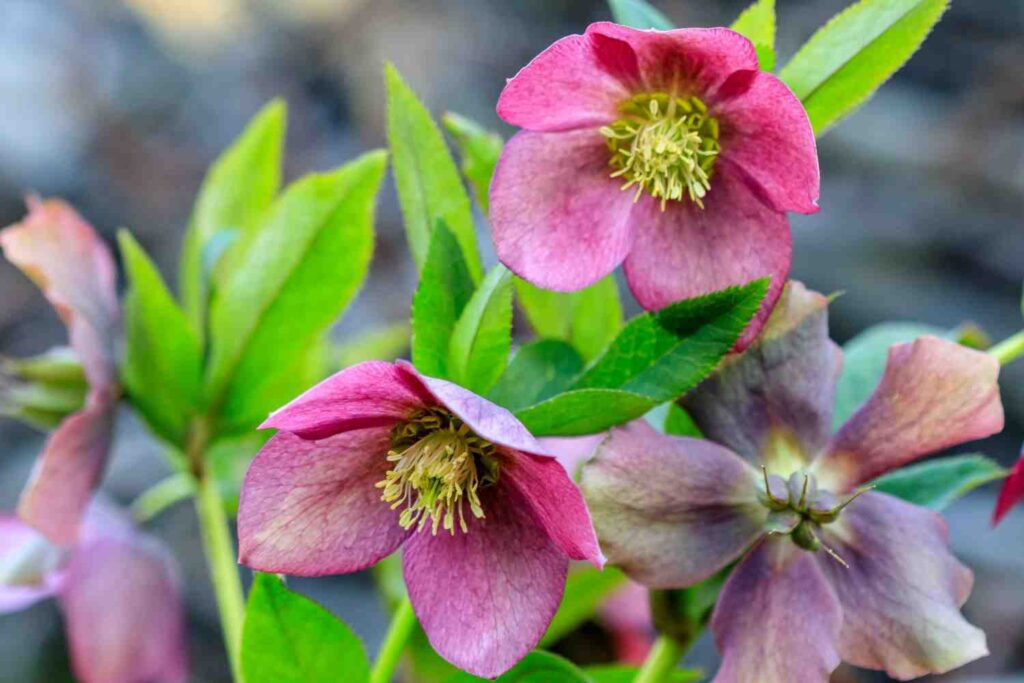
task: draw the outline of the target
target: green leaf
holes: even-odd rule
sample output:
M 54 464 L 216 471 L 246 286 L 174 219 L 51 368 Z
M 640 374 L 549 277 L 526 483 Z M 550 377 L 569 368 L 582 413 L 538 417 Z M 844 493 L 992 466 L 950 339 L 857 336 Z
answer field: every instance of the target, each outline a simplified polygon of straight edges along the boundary
M 432 228 L 440 221 L 444 222 L 454 234 L 462 248 L 469 271 L 475 283 L 482 277 L 482 267 L 478 251 L 470 201 L 455 164 L 440 131 L 432 119 L 429 112 L 403 80 L 393 65 L 387 64 L 385 70 L 388 107 L 388 138 L 393 157 L 393 170 L 411 251 L 418 267 L 422 268 L 427 256 Z
M 365 277 L 373 248 L 373 221 L 375 198 L 384 174 L 387 156 L 381 151 L 369 153 L 331 173 L 311 175 L 293 184 L 277 201 L 244 259 L 216 294 L 211 311 L 211 353 L 206 377 L 207 393 L 214 409 L 222 405 L 225 422 L 243 422 L 274 407 L 263 403 L 270 387 L 292 372 L 351 301 Z
M 200 408 L 201 395 L 202 354 L 195 330 L 167 288 L 157 268 L 128 231 L 122 229 L 117 236 L 124 263 L 128 287 L 124 302 L 125 330 L 125 354 L 122 366 L 122 380 L 132 404 L 144 418 L 154 432 L 172 444 L 183 446 L 188 419 Z
M 662 13 L 643 0 L 608 0 L 614 21 L 619 24 L 640 29 L 647 29 L 670 30 L 675 28 L 672 22 Z
M 813 36 L 781 71 L 779 76 L 804 103 L 816 134 L 822 133 L 864 102 L 914 54 L 948 7 L 949 0 L 861 0 L 832 19 Z
M 733 24 L 731 28 L 747 37 L 754 45 L 757 52 L 760 68 L 764 71 L 770 71 L 774 70 L 775 56 L 774 50 L 776 29 L 775 0 L 756 0 L 747 9 L 743 11 Z
M 577 436 L 597 433 L 641 416 L 658 403 L 648 397 L 616 389 L 581 389 L 566 392 L 515 412 L 516 416 L 534 436 Z
M 470 184 L 478 204 L 486 214 L 489 210 L 489 186 L 498 160 L 503 149 L 504 141 L 497 133 L 487 130 L 475 122 L 456 113 L 448 112 L 442 116 L 442 123 L 458 144 L 462 160 L 461 169 L 464 176 Z
M 503 266 L 498 265 L 489 272 L 462 312 L 451 335 L 447 366 L 451 379 L 461 385 L 479 394 L 486 393 L 506 369 L 511 345 L 512 303 L 511 273 Z
M 572 317 L 570 294 L 542 289 L 516 276 L 515 285 L 517 297 L 521 308 L 535 334 L 540 338 L 567 340 L 570 338 Z
M 564 391 L 583 369 L 584 364 L 578 352 L 567 343 L 559 340 L 542 340 L 522 347 L 516 353 L 508 367 L 488 394 L 489 399 L 512 411 L 529 406 Z
M 179 272 L 179 282 L 184 308 L 198 334 L 203 335 L 209 292 L 209 272 L 207 266 L 207 250 L 216 236 L 224 231 L 250 232 L 259 226 L 280 187 L 281 165 L 286 124 L 286 107 L 283 101 L 275 100 L 264 107 L 253 119 L 238 139 L 219 158 L 210 169 L 199 192 L 185 237 Z
M 584 668 L 584 672 L 593 683 L 633 683 L 639 672 L 639 668 L 618 664 L 593 666 Z M 701 680 L 704 676 L 702 671 L 698 669 L 674 669 L 662 679 L 663 683 L 694 683 Z
M 397 322 L 364 330 L 344 341 L 328 342 L 325 349 L 326 356 L 325 360 L 328 374 L 365 361 L 374 360 L 384 360 L 391 361 L 401 356 L 410 348 L 410 325 L 405 322 Z
M 597 609 L 606 599 L 626 582 L 626 576 L 618 569 L 607 567 L 603 572 L 590 566 L 582 566 L 572 570 L 568 577 L 562 601 L 545 635 L 540 643 L 540 647 L 548 647 L 567 635 L 593 616 Z
M 450 343 L 457 321 L 473 295 L 474 283 L 459 245 L 455 237 L 443 222 L 439 222 L 432 233 L 426 261 L 423 267 L 419 285 L 414 296 L 412 310 L 412 357 L 414 365 L 421 371 L 430 376 L 445 378 L 449 376 L 448 357 Z
M 842 372 L 837 384 L 833 428 L 838 430 L 873 393 L 884 373 L 890 347 L 895 344 L 913 341 L 923 335 L 950 336 L 947 331 L 933 326 L 916 323 L 892 322 L 876 325 L 864 331 L 846 343 L 843 349 L 844 356 Z
M 340 680 L 356 682 L 369 680 L 369 662 L 359 639 L 350 628 L 317 603 L 286 588 L 281 580 L 272 574 L 256 574 L 249 596 L 242 638 L 241 666 L 246 683 L 335 683 Z
M 703 433 L 686 410 L 677 403 L 673 403 L 669 404 L 665 419 L 664 428 L 665 433 L 677 436 L 683 436 L 695 438 L 703 438 Z
M 495 679 L 497 683 L 592 683 L 586 674 L 569 661 L 551 653 L 540 651 L 534 651 L 529 654 L 509 671 Z M 445 683 L 473 683 L 489 680 L 477 677 L 465 672 L 460 672 L 448 679 Z
M 569 293 L 544 290 L 518 278 L 514 279 L 521 308 L 535 332 L 541 338 L 569 340 L 586 361 L 590 361 L 602 352 L 622 327 L 622 310 L 618 289 L 613 275 L 609 275 L 583 290 Z
M 941 511 L 958 499 L 978 487 L 1007 476 L 1008 471 L 990 459 L 980 454 L 968 454 L 935 459 L 905 467 L 886 474 L 873 481 L 872 485 L 879 491 L 936 511 Z

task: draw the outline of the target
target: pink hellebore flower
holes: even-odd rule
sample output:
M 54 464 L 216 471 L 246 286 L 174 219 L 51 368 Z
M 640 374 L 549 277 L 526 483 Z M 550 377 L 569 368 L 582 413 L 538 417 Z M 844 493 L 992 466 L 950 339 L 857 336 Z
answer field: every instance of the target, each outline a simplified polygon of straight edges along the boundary
M 262 426 L 282 430 L 259 452 L 244 480 L 238 518 L 241 562 L 256 570 L 304 576 L 350 573 L 368 568 L 402 546 L 404 575 L 412 605 L 432 645 L 446 660 L 476 675 L 491 677 L 506 671 L 539 642 L 560 602 L 570 558 L 604 564 L 581 492 L 558 464 L 508 411 L 452 383 L 420 375 L 409 363 L 364 362 L 332 376 L 276 412 Z
M 95 501 L 88 511 L 77 545 L 61 550 L 15 516 L 0 516 L 0 614 L 15 612 L 45 598 L 56 596 L 64 616 L 72 665 L 77 679 L 85 683 L 185 683 L 188 671 L 184 621 L 177 570 L 170 555 L 155 540 L 136 531 L 119 512 Z
M 49 438 L 19 502 L 18 515 L 54 542 L 64 546 L 74 542 L 83 516 L 103 472 L 107 458 L 119 391 L 114 346 L 120 321 L 120 310 L 116 295 L 116 271 L 112 255 L 91 226 L 63 201 L 28 199 L 29 215 L 20 223 L 0 230 L 0 245 L 6 257 L 39 286 L 69 330 L 70 344 L 83 366 L 90 388 L 84 409 L 66 418 Z
M 604 22 L 590 25 L 585 34 L 563 37 L 535 58 L 507 83 L 496 108 L 502 120 L 525 129 L 508 142 L 497 166 L 490 192 L 491 224 L 499 258 L 513 271 L 532 283 L 554 290 L 575 290 L 590 285 L 623 263 L 630 289 L 643 307 L 654 310 L 686 298 L 771 275 L 771 287 L 759 315 L 737 344 L 741 349 L 752 341 L 775 305 L 788 275 L 792 248 L 786 211 L 816 212 L 820 176 L 813 132 L 801 102 L 777 77 L 759 70 L 755 49 L 747 38 L 729 29 L 638 30 Z
M 1024 448 L 1022 448 L 1021 456 L 1009 474 L 1000 492 L 993 515 L 993 525 L 998 524 L 1012 508 L 1024 498 Z
M 708 440 L 666 436 L 639 422 L 615 430 L 583 472 L 583 485 L 604 550 L 639 582 L 661 589 L 696 584 L 739 559 L 722 592 L 710 623 L 723 660 L 716 682 L 824 683 L 841 660 L 903 679 L 949 670 L 987 654 L 985 636 L 959 613 L 971 590 L 974 575 L 951 554 L 946 523 L 934 512 L 862 487 L 880 475 L 930 453 L 1002 430 L 1003 414 L 997 383 L 998 363 L 989 356 L 931 336 L 892 347 L 884 376 L 871 399 L 835 434 L 830 436 L 835 387 L 842 360 L 840 349 L 827 338 L 827 299 L 792 282 L 759 341 L 744 354 L 729 358 L 720 370 L 685 398 L 685 405 Z

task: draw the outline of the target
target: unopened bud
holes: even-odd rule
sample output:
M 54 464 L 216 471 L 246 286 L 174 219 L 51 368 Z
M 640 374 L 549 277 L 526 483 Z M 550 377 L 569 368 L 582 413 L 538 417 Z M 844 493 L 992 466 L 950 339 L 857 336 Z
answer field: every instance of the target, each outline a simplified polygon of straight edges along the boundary
M 53 429 L 68 416 L 82 409 L 85 404 L 88 386 L 83 369 L 74 354 L 68 348 L 60 347 L 38 356 L 22 359 L 0 358 L 0 414 L 7 415 L 44 430 Z

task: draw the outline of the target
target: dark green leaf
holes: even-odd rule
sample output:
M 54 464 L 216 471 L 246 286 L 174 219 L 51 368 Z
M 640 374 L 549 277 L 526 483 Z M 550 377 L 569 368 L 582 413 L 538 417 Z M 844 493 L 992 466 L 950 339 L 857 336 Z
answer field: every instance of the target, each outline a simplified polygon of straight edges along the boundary
M 242 640 L 241 664 L 246 683 L 335 683 L 339 681 L 361 682 L 369 680 L 369 662 L 359 639 L 351 629 L 320 605 L 287 589 L 278 577 L 268 574 L 256 574 L 249 596 Z
M 666 16 L 643 0 L 609 0 L 609 5 L 615 22 L 622 25 L 640 29 L 647 29 L 669 30 L 676 28 Z
M 606 599 L 626 582 L 626 577 L 620 570 L 610 567 L 600 571 L 588 565 L 575 568 L 569 573 L 562 602 L 539 646 L 548 647 L 571 632 L 593 616 L 598 608 Z
M 760 68 L 764 71 L 770 71 L 774 69 L 775 55 L 774 51 L 776 27 L 775 0 L 756 0 L 736 19 L 731 28 L 747 37 L 754 45 L 757 52 Z
M 632 683 L 639 672 L 638 668 L 625 665 L 598 665 L 584 668 L 584 672 L 593 683 Z M 662 683 L 694 683 L 701 680 L 704 676 L 702 671 L 698 669 L 674 669 L 662 679 Z
M 461 167 L 463 174 L 470 184 L 476 199 L 484 213 L 489 212 L 489 187 L 493 173 L 504 144 L 501 136 L 460 115 L 450 112 L 442 117 L 443 124 L 459 146 L 462 159 Z
M 980 454 L 971 454 L 940 458 L 908 466 L 888 473 L 871 482 L 876 490 L 898 497 L 912 503 L 938 511 L 943 510 L 956 500 L 978 487 L 990 482 L 1004 478 L 1009 472 L 995 462 Z
M 544 400 L 565 390 L 583 369 L 583 362 L 578 352 L 571 345 L 559 340 L 541 340 L 520 348 L 505 371 L 490 391 L 488 397 L 496 403 L 514 411 Z
M 509 671 L 495 679 L 499 683 L 591 683 L 590 679 L 578 668 L 566 659 L 550 653 L 541 651 L 534 651 L 529 654 Z M 460 672 L 448 679 L 446 683 L 473 683 L 486 680 L 464 672 Z
M 479 394 L 484 394 L 490 389 L 507 367 L 511 345 L 512 299 L 511 273 L 500 264 L 489 272 L 465 307 L 456 323 L 451 336 L 447 366 L 451 380 Z
M 569 391 L 515 412 L 516 416 L 534 436 L 577 436 L 597 433 L 641 416 L 658 403 L 649 397 L 614 389 L 581 389 Z

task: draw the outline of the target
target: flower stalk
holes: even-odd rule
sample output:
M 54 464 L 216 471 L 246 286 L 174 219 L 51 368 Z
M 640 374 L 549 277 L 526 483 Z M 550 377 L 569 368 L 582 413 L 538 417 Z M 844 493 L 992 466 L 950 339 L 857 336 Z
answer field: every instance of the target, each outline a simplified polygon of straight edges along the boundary
M 682 643 L 673 637 L 662 634 L 655 642 L 633 683 L 660 683 L 666 680 L 671 671 L 675 669 L 679 661 L 683 656 L 691 643 Z
M 996 358 L 1002 366 L 1006 366 L 1024 354 L 1024 329 L 992 347 L 989 351 L 989 354 Z
M 370 683 L 390 683 L 401 659 L 403 653 L 417 623 L 416 617 L 409 598 L 405 597 L 396 609 L 370 677 Z

